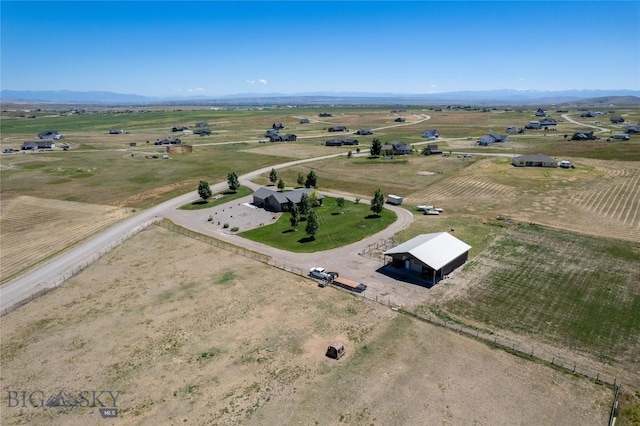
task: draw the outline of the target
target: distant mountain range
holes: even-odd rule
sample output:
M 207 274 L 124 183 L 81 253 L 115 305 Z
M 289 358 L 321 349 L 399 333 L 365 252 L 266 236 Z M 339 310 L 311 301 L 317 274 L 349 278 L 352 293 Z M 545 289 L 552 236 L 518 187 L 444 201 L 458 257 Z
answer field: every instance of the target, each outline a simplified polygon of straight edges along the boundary
M 617 106 L 640 105 L 640 91 L 628 90 L 576 90 L 554 91 L 527 91 L 506 89 L 502 90 L 448 92 L 427 94 L 373 93 L 363 92 L 313 92 L 294 94 L 270 93 L 250 93 L 210 97 L 201 96 L 165 98 L 144 96 L 133 94 L 122 94 L 104 91 L 89 91 L 83 92 L 66 90 L 52 91 L 29 91 L 1 90 L 0 97 L 1 102 L 65 104 L 102 104 L 106 105 L 135 104 L 143 105 L 156 104 L 176 104 L 267 105 L 322 105 L 333 104 L 356 105 L 436 105 L 441 104 L 509 105 L 595 104 L 606 105 L 612 104 Z

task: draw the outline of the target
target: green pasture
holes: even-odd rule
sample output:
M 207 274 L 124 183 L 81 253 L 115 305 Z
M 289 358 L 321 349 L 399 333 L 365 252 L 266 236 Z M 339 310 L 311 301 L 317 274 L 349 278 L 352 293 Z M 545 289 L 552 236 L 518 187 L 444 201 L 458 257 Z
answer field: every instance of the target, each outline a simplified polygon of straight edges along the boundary
M 534 225 L 522 225 L 513 227 L 495 239 L 480 256 L 473 259 L 464 267 L 464 275 L 470 282 L 466 296 L 447 303 L 445 309 L 458 317 L 471 319 L 493 327 L 535 337 L 536 339 L 594 355 L 604 361 L 621 361 L 631 359 L 637 354 L 640 332 L 640 243 L 605 239 Z
M 194 210 L 199 210 L 214 207 L 252 194 L 254 192 L 246 187 L 242 186 L 236 191 L 227 190 L 219 193 L 213 194 L 213 196 L 207 200 L 198 199 L 182 206 L 178 209 L 191 211 Z
M 373 215 L 368 204 L 347 201 L 342 209 L 338 208 L 334 198 L 326 197 L 323 201 L 323 205 L 315 208 L 318 217 L 319 229 L 315 239 L 310 241 L 304 230 L 306 222 L 302 220 L 295 230 L 290 227 L 290 214 L 285 213 L 273 224 L 240 233 L 243 237 L 287 251 L 308 253 L 332 249 L 353 243 L 384 229 L 396 220 L 396 214 L 385 208 L 380 216 Z

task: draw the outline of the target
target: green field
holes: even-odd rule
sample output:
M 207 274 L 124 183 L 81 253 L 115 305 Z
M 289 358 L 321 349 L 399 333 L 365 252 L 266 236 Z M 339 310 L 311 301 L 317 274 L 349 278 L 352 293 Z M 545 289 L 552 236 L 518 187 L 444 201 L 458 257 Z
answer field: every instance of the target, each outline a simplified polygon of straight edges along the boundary
M 640 334 L 640 244 L 591 237 L 567 231 L 532 225 L 514 226 L 495 241 L 479 256 L 465 265 L 463 273 L 472 282 L 466 295 L 445 305 L 446 310 L 457 316 L 486 324 L 493 328 L 504 329 L 581 352 L 595 354 L 603 361 L 632 362 L 637 366 Z
M 379 217 L 372 213 L 368 204 L 363 204 L 347 201 L 342 209 L 337 208 L 335 198 L 325 198 L 322 206 L 314 208 L 317 214 L 319 227 L 315 240 L 310 240 L 304 230 L 306 222 L 302 220 L 296 230 L 291 228 L 289 212 L 283 215 L 273 224 L 240 233 L 239 235 L 277 248 L 294 252 L 315 252 L 343 246 L 360 240 L 384 229 L 396 220 L 396 214 L 386 208 Z

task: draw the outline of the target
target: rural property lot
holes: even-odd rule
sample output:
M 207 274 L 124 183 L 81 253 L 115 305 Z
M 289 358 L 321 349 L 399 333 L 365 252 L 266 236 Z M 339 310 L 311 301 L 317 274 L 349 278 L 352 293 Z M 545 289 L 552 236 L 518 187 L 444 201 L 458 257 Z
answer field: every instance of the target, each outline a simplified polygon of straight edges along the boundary
M 70 396 L 86 388 L 119 391 L 117 424 L 465 424 L 539 424 L 604 425 L 613 393 L 607 388 L 491 348 L 472 339 L 415 320 L 380 305 L 331 288 L 318 288 L 313 282 L 155 226 L 137 235 L 63 286 L 3 317 L 2 338 L 2 390 L 42 390 L 53 395 L 64 389 Z M 1 424 L 88 424 L 102 421 L 96 408 L 4 408 L 0 415 Z M 323 357 L 327 344 L 335 339 L 344 342 L 348 354 L 338 361 Z

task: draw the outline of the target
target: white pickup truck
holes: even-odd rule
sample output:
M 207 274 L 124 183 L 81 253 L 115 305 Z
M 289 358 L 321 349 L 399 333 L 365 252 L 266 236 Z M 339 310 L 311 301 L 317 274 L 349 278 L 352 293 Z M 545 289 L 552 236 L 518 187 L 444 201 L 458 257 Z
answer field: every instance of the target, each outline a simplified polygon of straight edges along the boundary
M 334 277 L 338 275 L 337 273 L 333 272 L 329 272 L 324 269 L 325 268 L 319 267 L 312 267 L 309 272 L 309 275 L 314 278 L 319 279 L 330 281 L 332 281 Z

